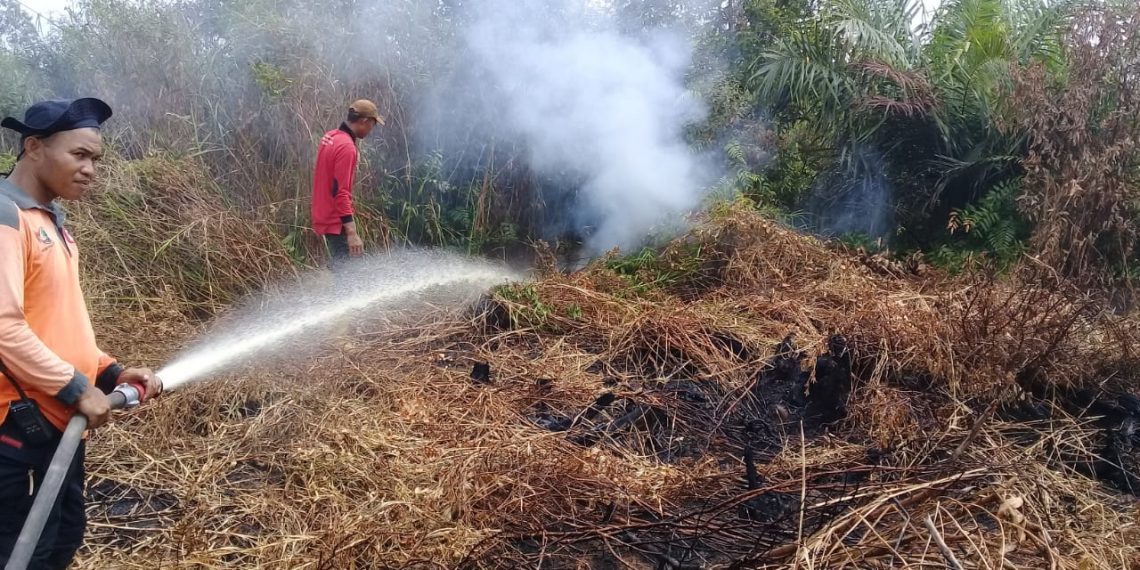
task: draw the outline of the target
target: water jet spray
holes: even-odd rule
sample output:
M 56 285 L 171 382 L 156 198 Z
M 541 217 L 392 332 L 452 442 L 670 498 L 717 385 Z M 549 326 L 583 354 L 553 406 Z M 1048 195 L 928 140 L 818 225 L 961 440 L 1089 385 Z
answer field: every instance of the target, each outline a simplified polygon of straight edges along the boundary
M 518 278 L 512 271 L 488 262 L 444 253 L 423 251 L 398 253 L 362 260 L 353 267 L 336 274 L 336 284 L 321 283 L 313 280 L 278 294 L 276 298 L 236 316 L 230 324 L 212 332 L 206 341 L 198 344 L 157 371 L 156 375 L 163 380 L 165 390 L 177 389 L 226 367 L 280 350 L 286 341 L 310 334 L 331 322 L 351 317 L 357 319 L 373 312 L 397 309 L 432 295 L 442 297 L 443 302 L 454 305 L 464 304 L 498 284 L 503 284 Z
M 215 340 L 200 345 L 156 371 L 167 392 L 204 378 L 221 367 L 264 353 L 286 338 L 303 334 L 329 321 L 350 315 L 358 317 L 373 309 L 411 300 L 438 291 L 454 302 L 465 301 L 468 296 L 484 293 L 489 287 L 517 278 L 513 273 L 490 263 L 447 254 L 424 252 L 404 252 L 358 261 L 353 268 L 339 273 L 333 286 L 310 283 L 285 293 L 280 307 L 267 312 L 260 306 L 226 329 L 214 332 Z M 88 424 L 87 416 L 75 412 L 67 425 L 5 570 L 26 570 Z M 144 387 L 132 384 L 120 384 L 109 396 L 112 409 L 133 408 L 145 398 Z

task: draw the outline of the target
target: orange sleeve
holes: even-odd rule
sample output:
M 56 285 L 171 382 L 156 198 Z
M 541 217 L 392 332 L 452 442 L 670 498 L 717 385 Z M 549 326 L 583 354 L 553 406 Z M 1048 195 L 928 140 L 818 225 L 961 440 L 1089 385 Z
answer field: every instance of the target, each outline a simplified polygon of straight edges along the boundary
M 24 234 L 20 229 L 19 213 L 15 204 L 0 200 L 0 359 L 16 381 L 26 390 L 35 390 L 54 397 L 71 406 L 87 387 L 89 380 L 70 364 L 61 359 L 36 336 L 26 322 L 24 311 L 24 287 L 26 258 Z
M 98 374 L 102 375 L 101 374 L 108 369 L 108 367 L 117 363 L 117 360 L 114 358 L 101 351 L 100 352 L 98 364 Z

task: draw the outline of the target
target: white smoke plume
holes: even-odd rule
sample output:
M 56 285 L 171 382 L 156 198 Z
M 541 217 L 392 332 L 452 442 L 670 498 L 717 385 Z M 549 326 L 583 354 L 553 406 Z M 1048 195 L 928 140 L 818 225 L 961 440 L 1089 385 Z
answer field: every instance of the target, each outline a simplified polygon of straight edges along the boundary
M 480 95 L 484 111 L 497 116 L 496 134 L 524 143 L 528 149 L 530 166 L 539 174 L 580 182 L 569 216 L 574 227 L 585 230 L 588 253 L 597 254 L 616 246 L 626 248 L 637 246 L 652 232 L 678 225 L 684 213 L 697 207 L 711 180 L 710 171 L 684 140 L 685 126 L 703 119 L 706 107 L 685 87 L 685 75 L 691 63 L 692 49 L 684 34 L 664 30 L 639 30 L 635 35 L 621 31 L 613 14 L 598 5 L 567 0 L 491 0 L 480 3 L 463 40 L 470 62 L 479 69 L 468 75 L 492 85 L 467 85 L 457 91 Z M 436 100 L 440 105 L 457 105 L 454 91 Z

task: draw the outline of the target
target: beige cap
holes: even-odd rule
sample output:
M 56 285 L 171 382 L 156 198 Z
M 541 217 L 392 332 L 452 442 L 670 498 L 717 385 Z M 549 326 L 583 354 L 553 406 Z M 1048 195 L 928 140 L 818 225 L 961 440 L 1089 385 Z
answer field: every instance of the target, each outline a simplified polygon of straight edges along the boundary
M 354 102 L 350 105 L 349 109 L 354 112 L 359 116 L 365 118 L 371 118 L 377 121 L 380 125 L 384 125 L 385 121 L 383 116 L 379 114 L 377 106 L 369 100 L 365 99 L 361 99 Z

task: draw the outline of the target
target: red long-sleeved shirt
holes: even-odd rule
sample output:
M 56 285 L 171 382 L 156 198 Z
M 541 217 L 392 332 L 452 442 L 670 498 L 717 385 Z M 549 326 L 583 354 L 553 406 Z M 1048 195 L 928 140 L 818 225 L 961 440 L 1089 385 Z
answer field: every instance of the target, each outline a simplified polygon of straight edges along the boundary
M 358 155 L 355 138 L 347 126 L 342 124 L 340 128 L 325 133 L 319 144 L 313 180 L 313 191 L 311 208 L 312 226 L 317 234 L 341 234 L 343 224 L 353 221 L 354 212 L 352 191 L 354 176 Z

